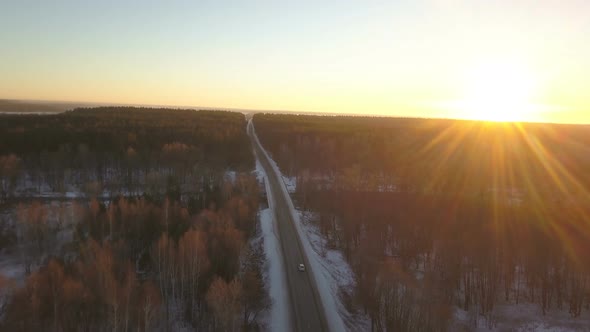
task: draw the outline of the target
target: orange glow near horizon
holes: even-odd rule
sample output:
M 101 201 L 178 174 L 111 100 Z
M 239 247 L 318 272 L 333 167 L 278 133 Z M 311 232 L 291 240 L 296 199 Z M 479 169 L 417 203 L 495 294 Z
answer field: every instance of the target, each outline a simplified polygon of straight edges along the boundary
M 445 1 L 346 2 L 334 1 L 319 2 L 303 0 L 295 3 L 253 3 L 249 1 L 236 1 L 230 10 L 222 4 L 197 2 L 159 3 L 148 5 L 63 2 L 40 2 L 33 11 L 25 3 L 12 2 L 0 11 L 0 37 L 5 46 L 0 63 L 0 98 L 182 107 L 198 107 L 433 118 L 454 118 L 499 121 L 525 121 L 590 123 L 589 60 L 590 50 L 588 16 L 590 2 L 578 1 L 567 2 L 461 1 L 452 4 Z

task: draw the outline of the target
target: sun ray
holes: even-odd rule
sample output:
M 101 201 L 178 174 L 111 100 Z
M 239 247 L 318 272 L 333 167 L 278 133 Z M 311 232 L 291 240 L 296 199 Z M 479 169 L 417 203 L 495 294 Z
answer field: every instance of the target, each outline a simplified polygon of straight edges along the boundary
M 590 195 L 587 188 L 562 164 L 534 133 L 527 131 L 523 126 L 517 125 L 521 137 L 534 160 L 521 160 L 522 173 L 526 175 L 528 179 L 526 186 L 530 195 L 533 209 L 539 221 L 546 220 L 545 226 L 563 241 L 567 253 L 578 264 L 582 264 L 582 258 L 579 251 L 576 247 L 580 234 L 586 237 L 590 236 L 590 217 L 584 206 L 580 202 L 589 201 Z M 559 192 L 553 195 L 540 191 L 539 184 L 532 181 L 529 176 L 531 163 L 541 166 L 541 171 L 545 174 L 552 184 L 549 189 L 553 188 Z M 559 216 L 559 222 L 555 218 Z M 551 131 L 546 134 L 552 135 Z

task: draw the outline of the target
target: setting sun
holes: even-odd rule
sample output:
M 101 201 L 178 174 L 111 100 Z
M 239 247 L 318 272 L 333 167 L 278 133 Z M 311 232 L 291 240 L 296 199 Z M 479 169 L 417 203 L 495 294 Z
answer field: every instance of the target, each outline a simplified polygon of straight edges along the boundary
M 464 77 L 463 96 L 458 102 L 457 108 L 463 117 L 480 120 L 495 121 L 522 121 L 535 115 L 538 107 L 532 102 L 538 83 L 533 74 L 528 68 L 515 62 L 501 61 L 493 61 L 473 66 Z

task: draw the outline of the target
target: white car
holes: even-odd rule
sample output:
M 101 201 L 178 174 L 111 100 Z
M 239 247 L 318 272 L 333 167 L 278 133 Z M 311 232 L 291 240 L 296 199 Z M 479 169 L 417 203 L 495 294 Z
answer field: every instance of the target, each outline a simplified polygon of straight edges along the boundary
M 300 272 L 304 272 L 305 270 L 305 265 L 301 263 L 298 265 L 298 269 Z

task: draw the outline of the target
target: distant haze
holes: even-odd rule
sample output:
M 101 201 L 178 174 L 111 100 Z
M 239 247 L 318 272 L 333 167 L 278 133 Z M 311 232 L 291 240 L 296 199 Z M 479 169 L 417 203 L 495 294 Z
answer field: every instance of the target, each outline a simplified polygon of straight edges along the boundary
M 78 108 L 89 108 L 107 106 L 114 106 L 145 107 L 179 109 L 212 110 L 222 110 L 240 112 L 247 114 L 256 113 L 297 113 L 315 115 L 355 115 L 359 116 L 372 115 L 378 114 L 362 113 L 355 114 L 351 113 L 317 112 L 284 110 L 269 110 L 271 109 L 262 110 L 212 107 L 193 105 L 156 105 L 136 104 L 93 102 L 58 101 L 36 100 L 22 100 L 0 99 L 0 114 L 4 113 L 37 114 L 44 114 L 59 113 L 72 110 Z

